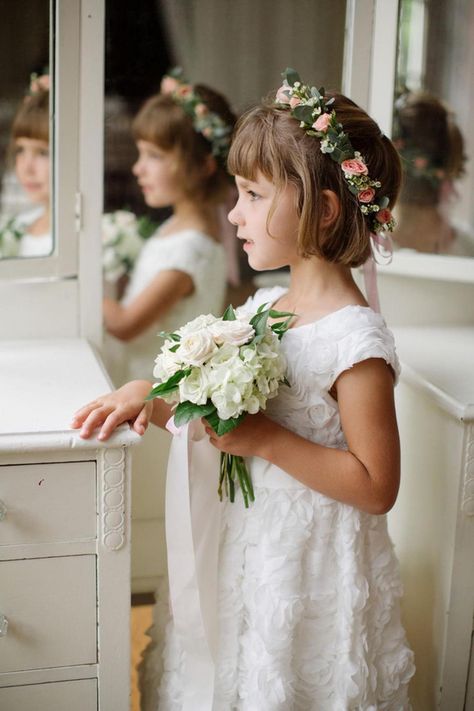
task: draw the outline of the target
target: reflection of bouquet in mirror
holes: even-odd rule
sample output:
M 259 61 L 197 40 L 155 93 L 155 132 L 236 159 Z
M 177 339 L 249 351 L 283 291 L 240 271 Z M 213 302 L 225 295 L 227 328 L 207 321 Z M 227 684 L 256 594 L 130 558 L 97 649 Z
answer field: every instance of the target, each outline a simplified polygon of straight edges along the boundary
M 119 210 L 111 213 L 105 213 L 102 217 L 102 233 L 103 257 L 102 261 L 104 277 L 106 281 L 114 283 L 123 276 L 130 273 L 142 248 L 145 241 L 156 229 L 157 225 L 146 217 L 137 217 L 131 211 Z
M 0 259 L 14 257 L 18 256 L 20 248 L 20 241 L 25 232 L 25 227 L 19 223 L 15 217 L 4 217 L 0 219 Z
M 247 414 L 255 414 L 266 407 L 267 400 L 276 396 L 281 383 L 288 385 L 285 376 L 286 362 L 280 348 L 280 340 L 288 328 L 293 313 L 276 311 L 263 304 L 254 315 L 229 306 L 221 319 L 209 314 L 200 316 L 173 333 L 162 333 L 165 342 L 155 361 L 154 376 L 158 379 L 147 399 L 159 397 L 171 404 L 177 404 L 174 413 L 174 424 L 179 427 L 197 418 L 204 417 L 219 436 L 236 428 Z M 222 453 L 218 492 L 221 499 L 224 491 L 233 503 L 235 495 L 235 483 L 239 483 L 246 507 L 254 498 L 252 483 L 244 459 L 239 456 Z M 268 317 L 279 320 L 269 326 Z

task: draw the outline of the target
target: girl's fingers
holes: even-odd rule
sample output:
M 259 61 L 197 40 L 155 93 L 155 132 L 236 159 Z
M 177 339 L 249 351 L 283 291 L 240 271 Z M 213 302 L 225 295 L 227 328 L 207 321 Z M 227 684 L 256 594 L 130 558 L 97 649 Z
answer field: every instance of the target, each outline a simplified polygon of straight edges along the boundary
M 133 428 L 138 434 L 143 435 L 147 428 L 149 423 L 149 414 L 147 406 L 145 406 L 138 415 L 133 424 Z
M 102 441 L 107 440 L 115 429 L 126 420 L 123 415 L 119 410 L 113 410 L 106 418 L 102 425 L 101 430 L 96 438 Z
M 98 401 L 94 401 L 89 403 L 78 410 L 74 413 L 71 423 L 71 428 L 79 428 L 88 416 L 95 408 L 100 407 L 100 403 Z
M 85 439 L 89 437 L 93 430 L 103 424 L 114 407 L 109 405 L 108 407 L 104 406 L 94 409 L 90 413 L 83 422 L 80 432 L 80 436 Z

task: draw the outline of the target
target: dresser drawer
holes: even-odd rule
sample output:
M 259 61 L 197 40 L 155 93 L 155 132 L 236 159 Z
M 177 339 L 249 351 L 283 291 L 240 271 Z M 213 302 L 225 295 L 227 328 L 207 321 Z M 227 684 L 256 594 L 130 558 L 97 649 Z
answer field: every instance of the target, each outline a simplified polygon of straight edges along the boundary
M 96 711 L 98 706 L 97 701 L 97 679 L 87 679 L 53 683 L 0 688 L 0 711 Z
M 8 624 L 6 635 L 0 638 L 0 672 L 7 672 L 91 663 L 97 663 L 96 621 L 96 557 L 92 555 L 77 555 L 79 556 L 7 561 L 0 561 L 0 613 L 6 617 Z
M 0 467 L 0 545 L 58 542 L 95 538 L 97 525 L 96 506 L 96 462 L 71 462 L 69 463 L 51 463 Z

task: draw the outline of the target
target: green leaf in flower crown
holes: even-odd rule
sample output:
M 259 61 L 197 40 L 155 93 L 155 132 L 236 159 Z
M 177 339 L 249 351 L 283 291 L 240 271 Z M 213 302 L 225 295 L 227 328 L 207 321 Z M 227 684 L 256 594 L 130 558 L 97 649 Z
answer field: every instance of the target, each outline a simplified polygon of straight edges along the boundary
M 205 417 L 216 411 L 216 409 L 213 403 L 209 401 L 203 405 L 198 405 L 189 401 L 185 401 L 177 405 L 174 415 L 174 424 L 178 427 L 198 418 Z
M 185 377 L 191 372 L 192 368 L 188 368 L 183 370 L 178 371 L 165 382 L 161 383 L 153 388 L 145 399 L 146 401 L 151 400 L 157 397 L 167 396 L 173 392 L 178 386 L 180 381 Z
M 321 94 L 316 87 L 311 87 L 311 96 L 317 98 L 319 101 L 321 98 Z
M 389 203 L 389 199 L 386 195 L 378 200 L 379 207 L 382 209 L 388 207 Z
M 314 122 L 313 113 L 313 107 L 306 105 L 298 105 L 293 109 L 292 114 L 298 120 L 310 125 Z
M 223 322 L 224 321 L 231 321 L 236 320 L 236 315 L 232 305 L 230 303 L 229 305 L 226 309 L 222 317 Z
M 297 82 L 301 82 L 299 75 L 294 69 L 290 68 L 286 68 L 284 72 L 282 74 L 282 78 L 287 80 L 288 84 L 292 86 Z

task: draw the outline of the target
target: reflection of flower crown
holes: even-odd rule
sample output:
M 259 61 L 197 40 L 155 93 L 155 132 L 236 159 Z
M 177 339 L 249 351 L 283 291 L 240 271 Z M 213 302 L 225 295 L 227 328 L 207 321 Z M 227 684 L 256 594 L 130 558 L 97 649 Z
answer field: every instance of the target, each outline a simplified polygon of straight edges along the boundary
M 192 120 L 194 130 L 201 135 L 210 143 L 212 150 L 212 155 L 220 159 L 225 163 L 229 150 L 231 139 L 232 127 L 223 120 L 220 115 L 210 110 L 205 101 L 194 88 L 191 84 L 184 81 L 181 67 L 176 67 L 164 76 L 161 83 L 161 93 L 170 95 L 183 109 Z
M 408 146 L 403 138 L 396 138 L 393 142 L 402 160 L 402 166 L 405 172 L 412 177 L 426 180 L 435 188 L 439 187 L 440 183 L 447 178 L 447 174 L 444 169 L 433 164 L 428 155 L 418 148 Z
M 50 78 L 49 74 L 45 73 L 40 75 L 36 73 L 32 73 L 30 76 L 30 80 L 29 93 L 31 95 L 39 93 L 41 91 L 50 91 Z
M 321 152 L 327 154 L 340 166 L 351 193 L 357 197 L 360 210 L 368 220 L 371 232 L 375 234 L 382 231 L 393 231 L 395 223 L 388 206 L 390 200 L 385 196 L 374 201 L 376 189 L 381 188 L 381 182 L 370 179 L 364 157 L 354 149 L 342 126 L 337 120 L 336 113 L 332 106 L 334 99 L 325 100 L 324 89 L 318 90 L 302 83 L 296 71 L 288 68 L 282 75 L 284 81 L 276 95 L 276 103 L 290 106 L 291 115 L 298 120 L 307 134 L 321 139 L 320 144 Z

